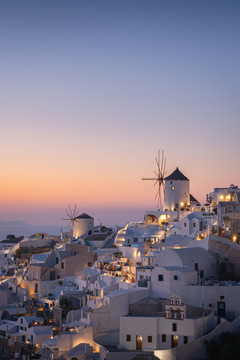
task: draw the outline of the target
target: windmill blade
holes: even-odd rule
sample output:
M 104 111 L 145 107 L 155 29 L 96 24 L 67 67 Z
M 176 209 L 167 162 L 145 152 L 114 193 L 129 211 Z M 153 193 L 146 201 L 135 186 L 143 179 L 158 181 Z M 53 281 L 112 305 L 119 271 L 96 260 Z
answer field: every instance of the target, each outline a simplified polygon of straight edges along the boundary
M 161 192 L 160 185 L 156 194 L 155 199 L 157 199 L 158 209 L 160 207 L 161 203 Z
M 69 218 L 70 220 L 72 218 L 69 212 L 68 211 L 67 209 L 66 211 L 67 215 Z
M 76 211 L 77 207 L 75 202 L 73 213 L 73 217 L 74 219 L 76 215 Z
M 157 165 L 158 175 L 160 172 L 160 153 L 158 150 L 158 157 L 155 158 Z
M 71 223 L 71 222 L 70 220 L 67 226 L 68 231 L 70 231 Z
M 148 180 L 155 181 L 159 179 L 157 178 L 142 178 L 142 180 Z
M 79 214 L 79 212 L 77 208 L 77 206 L 75 203 L 74 216 L 74 220 Z
M 161 173 L 163 171 L 164 157 L 164 152 L 162 149 L 162 153 L 161 166 Z
M 165 157 L 164 164 L 163 174 L 163 178 L 164 178 L 167 172 L 166 171 L 166 159 Z
M 80 214 L 78 210 L 76 210 L 75 217 L 75 218 L 79 216 L 79 214 Z
M 72 219 L 73 217 L 73 213 L 71 208 L 69 204 L 69 210 L 71 217 Z
M 161 196 L 161 189 L 159 186 L 159 209 L 160 209 L 162 205 Z
M 142 180 L 147 180 L 154 181 L 153 187 L 154 185 L 155 187 L 158 183 L 158 188 L 157 192 L 155 196 L 155 199 L 157 199 L 157 204 L 159 209 L 160 208 L 162 207 L 162 196 L 164 196 L 165 190 L 166 187 L 164 183 L 166 173 L 166 159 L 164 154 L 164 150 L 161 151 L 159 150 L 155 159 L 157 166 L 157 170 L 153 170 L 155 175 L 156 175 L 156 178 L 142 178 Z

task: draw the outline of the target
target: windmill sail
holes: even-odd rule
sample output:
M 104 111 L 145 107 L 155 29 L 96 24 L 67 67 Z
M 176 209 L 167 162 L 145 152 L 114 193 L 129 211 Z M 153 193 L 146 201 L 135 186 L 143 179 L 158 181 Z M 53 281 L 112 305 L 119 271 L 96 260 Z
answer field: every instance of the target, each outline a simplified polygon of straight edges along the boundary
M 160 152 L 160 149 L 158 152 L 158 156 L 155 158 L 157 166 L 157 170 L 156 171 L 154 170 L 155 177 L 143 178 L 141 180 L 154 181 L 154 186 L 158 185 L 157 186 L 157 190 L 155 198 L 157 201 L 158 210 L 159 209 L 163 208 L 162 207 L 163 192 L 165 188 L 164 179 L 165 181 L 166 171 L 166 159 L 164 155 L 164 151 Z

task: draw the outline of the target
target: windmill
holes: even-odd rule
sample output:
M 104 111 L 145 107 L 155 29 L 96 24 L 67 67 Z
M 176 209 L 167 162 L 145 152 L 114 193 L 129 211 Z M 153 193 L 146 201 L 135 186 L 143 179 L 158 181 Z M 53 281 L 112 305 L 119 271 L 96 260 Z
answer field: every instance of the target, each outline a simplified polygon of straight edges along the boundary
M 67 226 L 69 234 L 74 233 L 74 227 L 76 220 L 76 219 L 79 214 L 76 204 L 75 205 L 72 211 L 72 209 L 70 205 L 69 205 L 67 210 L 66 208 L 66 212 L 67 218 L 61 220 L 68 221 L 68 225 Z
M 165 186 L 164 182 L 166 173 L 166 159 L 164 155 L 164 151 L 160 152 L 160 149 L 158 152 L 158 156 L 155 158 L 157 166 L 157 170 L 156 171 L 154 170 L 155 177 L 149 178 L 142 178 L 143 181 L 148 180 L 156 182 L 152 185 L 156 186 L 157 184 L 157 192 L 155 198 L 157 201 L 158 208 L 161 209 L 162 205 L 162 193 L 165 189 Z

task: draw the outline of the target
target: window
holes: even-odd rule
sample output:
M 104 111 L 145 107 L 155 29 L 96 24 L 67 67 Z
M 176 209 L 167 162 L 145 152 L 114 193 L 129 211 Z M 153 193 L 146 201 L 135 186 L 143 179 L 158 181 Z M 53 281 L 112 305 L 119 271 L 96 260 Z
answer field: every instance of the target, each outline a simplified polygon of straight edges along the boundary
M 198 270 L 198 263 L 195 263 L 194 267 L 197 272 Z
M 177 331 L 177 325 L 178 324 L 174 323 L 172 325 L 172 331 Z
M 188 342 L 188 336 L 184 336 L 183 342 L 185 343 L 183 344 L 187 344 Z
M 30 340 L 32 344 L 33 342 L 33 335 L 31 335 L 31 340 Z
M 176 188 L 173 186 L 172 185 L 171 190 L 174 190 Z
M 187 224 L 185 223 L 187 222 L 184 222 L 184 226 L 185 228 Z
M 224 296 L 220 296 L 220 299 L 223 300 L 224 298 Z
M 36 282 L 35 287 L 35 293 L 38 293 L 38 284 Z
M 204 271 L 202 270 L 200 270 L 200 279 L 203 279 L 204 277 Z
M 174 275 L 174 280 L 178 280 L 178 276 L 176 275 Z
M 162 334 L 162 342 L 166 342 L 166 334 Z
M 148 342 L 151 343 L 152 343 L 152 336 L 148 336 Z
M 196 223 L 193 223 L 193 227 L 196 227 Z
M 129 342 L 131 341 L 131 335 L 126 335 L 126 341 Z
M 21 323 L 22 325 L 23 323 L 23 321 L 22 317 L 20 321 Z
M 133 240 L 134 243 L 137 243 L 138 242 L 138 238 L 136 237 L 134 237 Z
M 158 281 L 163 281 L 163 276 L 164 275 L 160 274 L 158 276 Z
M 64 269 L 64 262 L 61 263 L 61 268 Z
M 88 267 L 91 267 L 92 266 L 92 262 L 88 262 Z

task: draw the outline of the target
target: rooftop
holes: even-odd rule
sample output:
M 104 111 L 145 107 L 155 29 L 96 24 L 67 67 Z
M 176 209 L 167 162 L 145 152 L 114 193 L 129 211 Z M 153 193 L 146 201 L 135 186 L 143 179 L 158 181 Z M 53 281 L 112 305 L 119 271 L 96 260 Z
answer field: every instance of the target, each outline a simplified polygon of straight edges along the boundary
M 82 213 L 82 214 L 76 217 L 76 219 L 94 219 L 92 217 L 85 213 Z
M 164 179 L 168 181 L 169 180 L 183 180 L 187 181 L 185 180 L 189 181 L 189 180 L 178 168 L 178 166 L 175 171 L 167 177 Z

